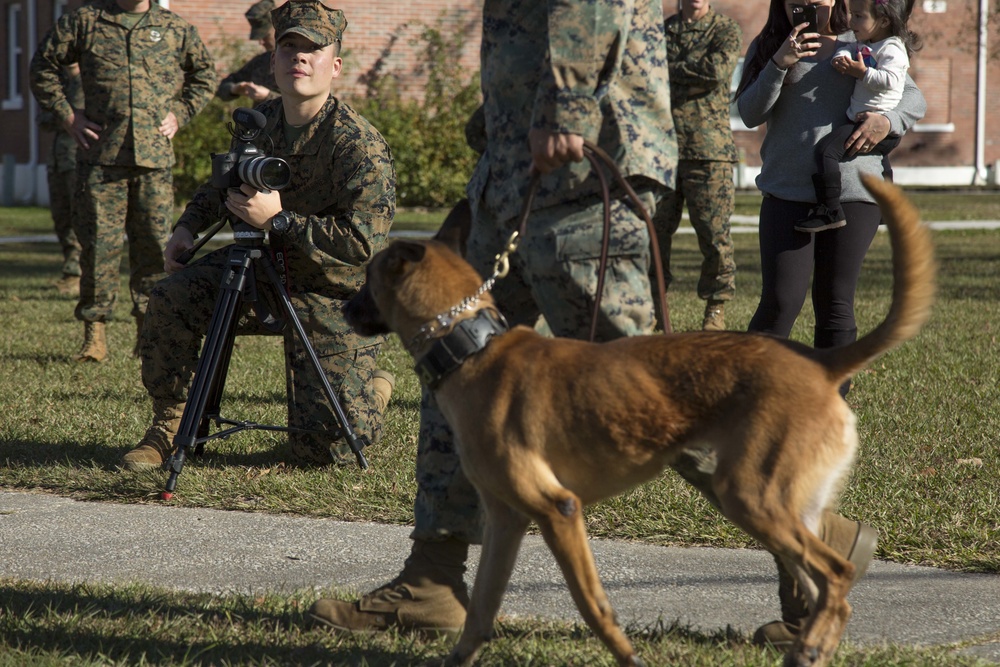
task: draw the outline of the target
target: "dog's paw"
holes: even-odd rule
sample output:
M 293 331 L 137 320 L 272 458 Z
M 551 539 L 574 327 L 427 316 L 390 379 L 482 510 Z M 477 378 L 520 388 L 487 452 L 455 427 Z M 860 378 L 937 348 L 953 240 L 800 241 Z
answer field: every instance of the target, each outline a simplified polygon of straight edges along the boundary
M 793 650 L 786 654 L 784 662 L 784 667 L 819 667 L 828 663 L 828 661 L 823 659 L 822 653 L 818 647 L 807 647 L 803 646 L 797 650 Z

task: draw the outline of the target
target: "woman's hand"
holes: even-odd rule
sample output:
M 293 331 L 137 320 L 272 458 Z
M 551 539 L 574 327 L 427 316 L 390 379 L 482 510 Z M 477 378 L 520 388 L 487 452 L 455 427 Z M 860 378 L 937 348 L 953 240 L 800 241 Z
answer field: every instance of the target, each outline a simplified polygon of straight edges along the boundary
M 882 114 L 874 112 L 863 112 L 858 114 L 855 131 L 849 137 L 845 145 L 847 157 L 857 154 L 868 154 L 880 142 L 887 137 L 891 129 L 890 121 Z
M 801 33 L 808 25 L 806 21 L 794 27 L 792 31 L 771 58 L 781 69 L 787 69 L 804 57 L 810 57 L 817 54 L 820 46 L 820 33 Z

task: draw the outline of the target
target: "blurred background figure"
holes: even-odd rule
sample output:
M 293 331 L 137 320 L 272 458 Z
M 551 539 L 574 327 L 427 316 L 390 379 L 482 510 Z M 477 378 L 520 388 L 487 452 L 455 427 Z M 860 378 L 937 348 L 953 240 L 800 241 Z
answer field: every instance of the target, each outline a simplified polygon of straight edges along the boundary
M 271 55 L 275 47 L 275 33 L 270 17 L 270 11 L 275 8 L 275 2 L 271 0 L 261 0 L 251 6 L 245 15 L 251 27 L 249 39 L 259 42 L 265 51 L 250 59 L 238 70 L 225 77 L 220 83 L 215 95 L 226 102 L 243 96 L 248 97 L 255 105 L 267 100 L 277 98 L 279 94 L 271 68 Z
M 730 124 L 730 85 L 741 49 L 742 35 L 738 23 L 712 10 L 709 0 L 678 0 L 677 13 L 666 20 L 665 27 L 670 84 L 672 114 L 677 137 L 679 158 L 676 186 L 659 202 L 653 219 L 667 286 L 671 283 L 670 259 L 672 235 L 678 230 L 686 200 L 691 223 L 696 233 L 703 258 L 696 294 L 706 302 L 702 330 L 724 330 L 724 303 L 734 297 L 736 268 L 729 222 L 735 206 L 734 164 L 738 157 Z
M 150 0 L 93 0 L 76 11 L 63 15 L 42 40 L 30 65 L 31 88 L 41 108 L 53 114 L 77 143 L 77 169 L 73 210 L 76 234 L 81 246 L 80 294 L 74 315 L 84 323 L 84 342 L 74 360 L 103 362 L 108 354 L 105 324 L 112 319 L 119 292 L 123 229 L 128 238 L 130 309 L 140 332 L 151 288 L 163 275 L 164 249 L 173 219 L 173 136 L 207 104 L 218 82 L 214 63 L 194 26 Z M 79 110 L 70 103 L 61 76 L 64 67 L 78 62 L 85 106 Z
M 43 130 L 55 133 L 47 164 L 47 178 L 51 213 L 57 238 L 63 257 L 61 276 L 54 284 L 60 293 L 74 297 L 79 296 L 80 274 L 80 245 L 73 227 L 73 215 L 72 202 L 74 193 L 76 164 L 76 143 L 72 135 L 65 131 L 58 119 L 51 112 L 43 111 L 38 114 L 38 123 Z M 82 109 L 84 104 L 79 65 L 74 63 L 64 67 L 60 77 L 70 105 L 75 109 Z

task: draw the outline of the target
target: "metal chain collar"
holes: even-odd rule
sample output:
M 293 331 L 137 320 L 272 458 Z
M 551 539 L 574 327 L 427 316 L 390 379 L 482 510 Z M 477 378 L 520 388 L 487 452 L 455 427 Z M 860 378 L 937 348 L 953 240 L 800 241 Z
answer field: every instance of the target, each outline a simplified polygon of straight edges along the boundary
M 519 231 L 515 230 L 509 238 L 503 251 L 496 256 L 492 275 L 478 288 L 476 292 L 445 312 L 437 315 L 429 322 L 422 326 L 410 340 L 407 349 L 415 350 L 432 338 L 438 333 L 449 328 L 454 324 L 457 317 L 464 312 L 471 311 L 485 293 L 491 290 L 497 280 L 506 277 L 509 272 L 509 257 L 516 251 L 520 241 Z

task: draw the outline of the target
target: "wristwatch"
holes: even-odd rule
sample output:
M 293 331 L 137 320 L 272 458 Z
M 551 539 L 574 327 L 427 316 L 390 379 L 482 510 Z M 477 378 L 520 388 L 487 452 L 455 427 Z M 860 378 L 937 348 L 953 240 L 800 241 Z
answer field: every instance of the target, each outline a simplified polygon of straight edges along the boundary
M 291 225 L 291 214 L 285 210 L 281 210 L 271 218 L 272 231 L 279 235 L 288 231 Z

